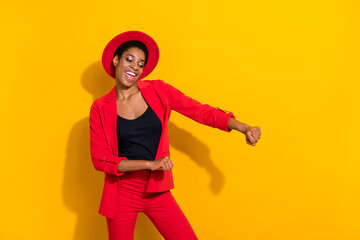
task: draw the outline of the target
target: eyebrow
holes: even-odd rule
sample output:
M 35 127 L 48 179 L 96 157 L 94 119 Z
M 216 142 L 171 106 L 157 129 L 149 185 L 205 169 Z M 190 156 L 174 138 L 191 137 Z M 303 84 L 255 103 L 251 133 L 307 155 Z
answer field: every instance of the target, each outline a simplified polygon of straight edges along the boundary
M 127 54 L 127 57 L 129 55 L 135 58 L 137 58 L 135 56 L 131 54 Z M 139 61 L 144 61 L 144 62 L 146 61 L 142 59 Z

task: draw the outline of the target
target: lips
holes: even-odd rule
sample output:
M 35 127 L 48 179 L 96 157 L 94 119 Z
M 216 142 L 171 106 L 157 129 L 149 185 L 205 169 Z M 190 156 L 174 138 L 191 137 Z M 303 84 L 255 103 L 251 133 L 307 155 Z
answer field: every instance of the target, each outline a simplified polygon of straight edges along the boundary
M 128 80 L 133 81 L 135 79 L 136 75 L 134 72 L 129 71 L 125 71 L 125 74 Z

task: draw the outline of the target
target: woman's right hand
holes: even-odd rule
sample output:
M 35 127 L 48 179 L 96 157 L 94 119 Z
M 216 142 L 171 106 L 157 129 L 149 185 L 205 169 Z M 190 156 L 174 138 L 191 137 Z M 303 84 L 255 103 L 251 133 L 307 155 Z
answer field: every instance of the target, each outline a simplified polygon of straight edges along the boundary
M 168 170 L 172 169 L 174 165 L 168 155 L 164 157 L 154 161 L 150 161 L 150 170 Z

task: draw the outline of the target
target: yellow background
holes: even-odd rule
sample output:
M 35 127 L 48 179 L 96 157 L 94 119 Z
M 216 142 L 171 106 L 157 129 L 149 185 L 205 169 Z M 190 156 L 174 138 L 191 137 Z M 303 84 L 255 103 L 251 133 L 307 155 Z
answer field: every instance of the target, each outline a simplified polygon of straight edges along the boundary
M 248 124 L 261 126 L 262 138 L 256 147 L 247 146 L 243 135 L 235 131 L 228 133 L 201 125 L 174 112 L 169 126 L 175 185 L 174 195 L 200 239 L 293 240 L 360 240 L 360 181 L 359 146 L 360 6 L 359 1 L 309 1 L 239 1 L 235 0 L 213 1 L 64 1 L 9 1 L 0 3 L 1 51 L 1 170 L 0 174 L 1 198 L 0 238 L 8 240 L 17 239 L 85 239 L 95 240 L 107 238 L 105 218 L 97 214 L 103 183 L 103 174 L 94 170 L 89 153 L 89 131 L 88 120 L 90 105 L 94 99 L 107 93 L 114 85 L 114 80 L 106 75 L 100 62 L 103 49 L 110 39 L 123 31 L 138 30 L 146 32 L 156 40 L 160 48 L 160 60 L 156 70 L 146 79 L 162 79 L 199 101 L 234 112 L 237 119 Z M 135 239 L 163 239 L 147 217 L 140 212 L 135 232 Z

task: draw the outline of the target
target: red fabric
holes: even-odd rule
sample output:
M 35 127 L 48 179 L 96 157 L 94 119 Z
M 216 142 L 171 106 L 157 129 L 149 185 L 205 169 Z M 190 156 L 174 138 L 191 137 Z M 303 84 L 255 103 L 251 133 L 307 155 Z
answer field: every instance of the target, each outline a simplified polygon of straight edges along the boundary
M 196 240 L 197 238 L 195 233 L 186 217 L 169 190 L 164 192 L 152 193 L 144 192 L 149 178 L 150 170 L 140 170 L 136 171 L 127 172 L 120 177 L 116 211 L 114 219 L 107 218 L 107 223 L 109 238 L 109 240 L 134 240 L 134 233 L 138 212 L 143 212 L 153 223 L 165 240 Z
M 89 124 L 90 122 L 90 146 L 92 162 L 96 170 L 105 172 L 105 180 L 103 192 L 99 210 L 100 214 L 110 218 L 114 218 L 115 214 L 118 184 L 120 180 L 119 176 L 123 175 L 123 172 L 117 173 L 117 167 L 120 161 L 127 158 L 118 156 L 118 147 L 116 131 L 117 116 L 116 93 L 116 86 L 108 94 L 95 100 L 91 106 Z M 229 118 L 235 116 L 230 112 L 224 111 L 199 102 L 187 96 L 180 91 L 170 85 L 165 83 L 161 80 L 146 81 L 138 81 L 137 85 L 146 101 L 158 116 L 162 124 L 162 132 L 155 160 L 166 156 L 170 156 L 169 149 L 168 124 L 171 110 L 174 110 L 200 123 L 229 132 L 227 125 Z M 166 171 L 151 171 L 151 172 L 146 192 L 161 192 L 174 188 L 172 170 Z

